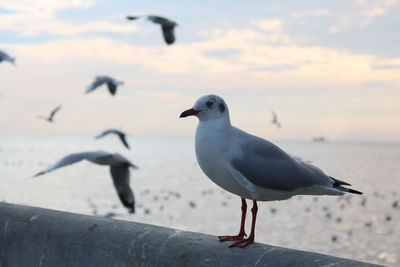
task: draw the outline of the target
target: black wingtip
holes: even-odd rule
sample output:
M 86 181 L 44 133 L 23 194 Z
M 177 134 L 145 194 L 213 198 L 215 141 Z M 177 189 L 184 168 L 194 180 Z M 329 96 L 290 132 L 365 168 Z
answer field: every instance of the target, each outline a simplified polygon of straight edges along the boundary
M 332 177 L 329 177 L 334 181 L 333 186 L 334 187 L 335 187 L 342 191 L 349 193 L 357 194 L 362 195 L 363 193 L 359 191 L 352 189 L 344 187 L 342 186 L 350 186 L 352 185 L 348 183 L 337 179 Z
M 363 193 L 359 191 L 351 189 L 347 189 L 349 193 L 357 194 L 362 195 L 363 195 Z
M 44 174 L 46 172 L 40 172 L 31 177 L 34 178 L 35 178 L 39 176 Z
M 130 20 L 134 20 L 139 18 L 139 16 L 126 16 L 126 19 Z

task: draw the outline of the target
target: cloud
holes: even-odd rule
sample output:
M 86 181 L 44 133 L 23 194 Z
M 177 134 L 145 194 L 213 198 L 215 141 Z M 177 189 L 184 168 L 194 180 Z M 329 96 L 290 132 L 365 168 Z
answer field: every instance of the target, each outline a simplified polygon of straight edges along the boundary
M 58 1 L 50 0 L 2 0 L 0 8 L 16 11 L 19 13 L 27 13 L 41 15 L 54 15 L 55 12 L 63 9 L 72 8 L 88 8 L 92 6 L 94 1 L 92 0 L 56 0 Z
M 40 64 L 51 65 L 66 61 L 83 62 L 108 62 L 112 64 L 140 67 L 144 70 L 151 70 L 158 74 L 179 75 L 204 75 L 212 78 L 219 88 L 223 79 L 225 88 L 235 88 L 248 85 L 259 89 L 263 84 L 296 87 L 323 87 L 327 85 L 347 85 L 378 81 L 385 81 L 392 84 L 400 85 L 400 75 L 393 75 L 393 69 L 381 68 L 377 71 L 377 66 L 397 66 L 400 59 L 382 60 L 372 55 L 354 53 L 343 50 L 318 46 L 300 46 L 287 40 L 283 43 L 276 43 L 273 34 L 260 32 L 251 28 L 244 29 L 212 30 L 210 34 L 210 39 L 189 43 L 179 44 L 169 47 L 162 46 L 150 47 L 139 46 L 117 40 L 102 37 L 84 38 L 74 38 L 51 41 L 40 44 L 17 44 L 12 46 L 19 59 L 29 61 L 34 61 Z M 216 51 L 223 55 L 226 50 L 226 56 L 210 57 Z M 281 38 L 282 34 L 278 34 L 276 38 Z
M 377 60 L 373 63 L 372 67 L 377 70 L 388 70 L 393 69 L 391 70 L 396 70 L 400 69 L 400 58 L 396 58 L 392 59 Z
M 260 29 L 263 31 L 268 32 L 280 32 L 282 29 L 283 21 L 280 19 L 274 19 L 270 20 L 253 20 L 252 19 L 251 24 L 255 25 Z
M 329 28 L 329 32 L 335 34 L 344 31 L 350 27 L 359 27 L 363 28 L 370 24 L 376 17 L 384 15 L 388 11 L 390 7 L 394 5 L 397 2 L 394 0 L 374 0 L 372 1 L 360 0 L 355 1 L 356 10 L 352 12 L 347 13 L 340 17 L 338 24 L 333 26 Z
M 298 18 L 313 17 L 323 16 L 327 16 L 331 15 L 331 12 L 329 10 L 323 9 L 317 9 L 315 10 L 311 10 L 307 11 L 297 12 L 291 14 L 291 17 L 298 19 Z
M 57 12 L 69 8 L 88 8 L 92 6 L 93 1 L 83 0 L 62 1 L 40 0 L 36 1 L 28 0 L 20 0 L 14 1 L 7 0 L 2 2 L 1 7 L 16 12 L 0 15 L 0 29 L 16 32 L 22 36 L 36 36 L 48 34 L 59 36 L 70 36 L 82 34 L 90 32 L 103 32 L 126 33 L 131 33 L 137 31 L 137 26 L 133 24 L 121 24 L 104 21 L 94 21 L 77 24 L 71 24 L 61 21 L 57 17 Z
M 17 32 L 22 36 L 38 36 L 43 34 L 47 34 L 59 36 L 70 36 L 82 34 L 90 32 L 104 32 L 127 33 L 137 32 L 137 26 L 132 24 L 128 25 L 114 23 L 103 21 L 96 21 L 79 24 L 68 24 L 57 20 L 51 17 L 38 17 L 27 14 L 11 14 L 9 15 L 4 15 L 0 17 L 0 29 Z

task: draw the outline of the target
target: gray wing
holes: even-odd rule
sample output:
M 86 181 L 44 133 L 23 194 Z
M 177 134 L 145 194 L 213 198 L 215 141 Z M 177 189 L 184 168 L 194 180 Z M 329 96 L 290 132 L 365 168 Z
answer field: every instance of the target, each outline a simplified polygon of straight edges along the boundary
M 161 26 L 163 35 L 165 42 L 169 45 L 173 44 L 175 40 L 174 29 L 175 25 L 166 24 Z
M 129 145 L 126 139 L 126 135 L 122 132 L 118 130 L 114 129 L 110 129 L 103 132 L 94 138 L 98 139 L 103 137 L 109 134 L 117 134 L 121 141 L 124 145 L 126 147 L 129 149 L 130 149 Z
M 54 109 L 51 113 L 49 117 L 49 120 L 52 120 L 54 116 L 61 108 L 61 106 L 58 106 L 58 107 Z
M 127 149 L 130 149 L 129 145 L 126 139 L 126 135 L 122 133 L 118 134 L 118 135 L 121 141 Z
M 7 61 L 13 64 L 14 66 L 15 64 L 15 58 L 10 56 L 11 55 L 9 55 L 2 51 L 0 51 L 0 62 L 5 60 L 6 61 Z
M 64 157 L 46 169 L 34 175 L 34 177 L 45 174 L 59 168 L 73 164 L 85 159 L 87 159 L 91 156 L 90 154 L 96 152 L 84 152 L 82 153 L 76 153 L 68 155 Z
M 111 94 L 111 95 L 115 95 L 115 94 L 117 90 L 117 85 L 113 82 L 107 82 L 107 86 L 109 91 Z
M 110 130 L 106 130 L 104 131 L 100 134 L 95 137 L 97 139 L 101 138 L 109 134 L 114 133 L 115 133 L 116 130 L 112 129 L 108 129 Z
M 243 152 L 243 156 L 232 159 L 231 163 L 233 167 L 238 171 L 247 179 L 257 186 L 265 188 L 283 191 L 292 191 L 298 188 L 309 187 L 315 185 L 322 185 L 331 186 L 334 182 L 318 168 L 309 164 L 295 160 L 278 147 L 271 143 L 263 139 L 251 135 L 241 145 Z
M 151 15 L 153 16 L 148 16 L 148 19 L 154 23 L 163 25 L 165 24 L 172 23 L 172 21 L 164 17 L 158 16 Z
M 130 176 L 129 167 L 123 167 L 111 166 L 110 169 L 111 174 L 115 188 L 122 203 L 125 207 L 129 209 L 130 213 L 134 213 L 135 211 L 135 201 L 133 192 L 131 188 L 130 187 Z
M 86 89 L 86 91 L 84 92 L 88 93 L 96 89 L 107 81 L 104 80 L 106 79 L 98 78 Z
M 126 15 L 126 19 L 131 20 L 135 20 L 141 17 L 139 16 L 132 16 L 128 15 L 127 17 Z

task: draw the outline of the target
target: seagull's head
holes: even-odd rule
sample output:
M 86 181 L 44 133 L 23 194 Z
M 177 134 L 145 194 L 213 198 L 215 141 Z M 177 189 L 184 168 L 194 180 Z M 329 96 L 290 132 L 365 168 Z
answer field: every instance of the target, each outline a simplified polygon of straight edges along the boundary
M 228 108 L 224 100 L 220 97 L 216 95 L 206 95 L 201 97 L 197 100 L 192 108 L 185 111 L 181 113 L 180 118 L 187 117 L 192 115 L 198 117 L 200 121 L 206 121 L 215 119 L 226 118 L 229 122 L 229 113 Z

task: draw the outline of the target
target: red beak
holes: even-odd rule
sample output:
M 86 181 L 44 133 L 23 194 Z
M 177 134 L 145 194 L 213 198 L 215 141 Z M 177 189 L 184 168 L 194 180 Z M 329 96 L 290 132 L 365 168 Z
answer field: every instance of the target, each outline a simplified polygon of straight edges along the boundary
M 188 117 L 189 116 L 198 114 L 201 110 L 196 110 L 192 108 L 190 109 L 189 109 L 181 113 L 180 118 Z

